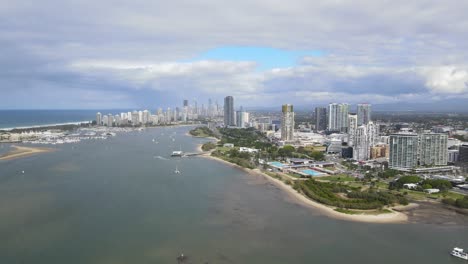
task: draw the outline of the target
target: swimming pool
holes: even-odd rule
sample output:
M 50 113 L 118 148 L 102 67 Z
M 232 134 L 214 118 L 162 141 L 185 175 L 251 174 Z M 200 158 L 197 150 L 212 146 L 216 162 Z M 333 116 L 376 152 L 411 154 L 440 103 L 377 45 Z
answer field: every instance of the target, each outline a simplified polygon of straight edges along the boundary
M 267 164 L 278 167 L 283 167 L 287 165 L 280 163 L 282 162 L 278 162 L 274 161 L 276 162 L 270 162 Z
M 302 172 L 312 176 L 320 176 L 324 174 L 322 173 L 314 170 L 308 169 L 300 171 Z

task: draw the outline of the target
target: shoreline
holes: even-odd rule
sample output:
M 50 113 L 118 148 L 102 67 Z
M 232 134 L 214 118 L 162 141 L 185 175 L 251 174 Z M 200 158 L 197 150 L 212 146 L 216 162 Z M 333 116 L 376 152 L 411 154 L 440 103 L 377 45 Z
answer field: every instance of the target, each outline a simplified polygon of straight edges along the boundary
M 36 154 L 45 153 L 56 151 L 56 149 L 48 148 L 38 148 L 21 146 L 13 145 L 10 147 L 14 149 L 8 152 L 1 156 L 0 157 L 0 161 L 5 161 L 22 158 L 34 155 Z
M 61 123 L 43 124 L 39 125 L 35 125 L 19 127 L 0 128 L 0 131 L 12 132 L 10 131 L 15 130 L 20 129 L 18 130 L 31 129 L 41 128 L 50 127 L 60 126 L 71 125 L 79 125 L 83 123 L 90 123 L 93 121 L 86 120 L 84 121 L 69 122 Z
M 277 179 L 273 178 L 257 169 L 251 170 L 229 162 L 219 158 L 211 156 L 209 151 L 204 155 L 200 156 L 223 163 L 232 167 L 240 169 L 252 176 L 261 176 L 278 187 L 290 198 L 303 206 L 313 209 L 318 210 L 321 214 L 335 219 L 349 221 L 371 223 L 387 224 L 390 223 L 397 224 L 408 223 L 408 217 L 406 214 L 392 210 L 392 213 L 388 213 L 375 215 L 357 214 L 352 215 L 338 212 L 334 208 L 317 202 L 310 199 L 298 192 L 290 186 Z M 201 151 L 201 145 L 199 147 Z

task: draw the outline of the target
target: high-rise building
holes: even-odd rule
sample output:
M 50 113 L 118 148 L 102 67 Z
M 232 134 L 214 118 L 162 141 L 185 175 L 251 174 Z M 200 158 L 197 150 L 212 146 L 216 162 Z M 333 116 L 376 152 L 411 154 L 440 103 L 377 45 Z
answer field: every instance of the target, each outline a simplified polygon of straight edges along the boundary
M 133 111 L 131 115 L 131 117 L 132 125 L 135 126 L 139 125 L 139 115 L 137 111 Z
M 234 98 L 231 96 L 226 96 L 224 100 L 224 125 L 227 126 L 235 126 L 236 124 L 235 119 L 234 102 Z
M 369 104 L 358 104 L 357 107 L 357 125 L 359 126 L 364 124 L 368 124 L 368 123 L 371 119 L 371 105 Z
M 108 127 L 112 127 L 113 123 L 113 116 L 112 114 L 108 114 L 107 125 Z
M 239 111 L 236 112 L 236 126 L 241 128 L 245 128 L 247 125 L 249 121 L 249 113 L 244 111 L 242 106 L 241 106 Z
M 354 145 L 356 138 L 356 132 L 358 127 L 357 122 L 357 118 L 356 114 L 349 114 L 348 119 L 349 123 L 348 138 L 348 146 L 354 146 Z
M 394 134 L 390 135 L 390 155 L 389 164 L 390 168 L 413 168 L 419 166 L 443 166 L 447 165 L 448 152 L 447 145 L 447 140 L 448 138 L 446 134 L 430 133 L 424 133 L 420 134 Z
M 331 103 L 328 108 L 328 130 L 333 131 L 337 131 L 345 133 L 349 132 L 348 131 L 349 121 L 348 123 L 349 105 L 345 103 L 342 104 L 332 103 Z
M 422 166 L 442 166 L 447 165 L 448 151 L 447 144 L 448 138 L 447 134 L 437 133 L 424 133 L 419 135 L 419 165 Z
M 102 115 L 99 111 L 96 115 L 96 124 L 99 126 L 103 125 L 102 124 Z
M 418 134 L 390 134 L 390 145 L 389 168 L 404 168 L 409 169 L 417 167 L 418 163 Z
M 282 112 L 281 133 L 281 139 L 284 141 L 292 141 L 294 136 L 294 116 L 293 105 L 289 104 L 286 104 L 282 106 Z
M 355 133 L 353 145 L 353 159 L 360 161 L 367 160 L 372 156 L 370 151 L 371 147 L 375 145 L 378 135 L 377 126 L 372 122 L 367 123 L 369 124 L 358 126 Z M 353 117 L 353 122 L 357 121 Z
M 184 107 L 188 107 L 188 100 L 184 99 L 186 100 L 183 100 L 183 105 Z
M 459 146 L 459 151 L 458 160 L 460 163 L 464 163 L 468 164 L 468 143 L 466 143 Z
M 315 110 L 315 130 L 318 131 L 323 131 L 327 129 L 327 109 L 324 107 L 316 107 Z

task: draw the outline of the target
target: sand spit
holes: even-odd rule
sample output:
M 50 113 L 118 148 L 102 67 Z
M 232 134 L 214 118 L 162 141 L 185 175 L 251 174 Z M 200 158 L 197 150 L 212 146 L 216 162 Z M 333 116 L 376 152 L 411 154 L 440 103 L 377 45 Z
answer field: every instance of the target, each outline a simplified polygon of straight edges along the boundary
M 37 154 L 41 153 L 45 153 L 55 151 L 55 149 L 49 148 L 29 147 L 13 145 L 10 147 L 14 149 L 5 154 L 1 156 L 0 155 L 0 160 L 9 160 L 26 157 Z

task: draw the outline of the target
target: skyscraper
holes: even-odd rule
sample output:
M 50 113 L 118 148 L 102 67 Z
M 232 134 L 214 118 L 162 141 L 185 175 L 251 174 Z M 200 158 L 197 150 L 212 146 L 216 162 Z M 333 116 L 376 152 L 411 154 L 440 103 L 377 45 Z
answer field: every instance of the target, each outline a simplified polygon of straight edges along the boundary
M 333 131 L 337 131 L 345 133 L 347 133 L 349 124 L 348 119 L 349 109 L 349 105 L 345 103 L 340 104 L 334 103 L 330 103 L 328 109 L 328 130 Z
M 188 100 L 184 99 L 186 100 L 183 100 L 183 105 L 184 107 L 188 107 Z
M 318 131 L 322 131 L 326 130 L 327 126 L 327 109 L 324 107 L 316 107 L 315 110 L 315 130 Z
M 245 128 L 249 121 L 249 113 L 244 111 L 242 105 L 239 110 L 239 111 L 236 112 L 236 126 L 240 128 Z
M 390 137 L 390 145 L 389 168 L 404 168 L 409 169 L 413 168 L 417 166 L 418 148 L 418 134 L 391 134 Z
M 284 141 L 291 141 L 293 140 L 294 132 L 294 116 L 293 105 L 289 104 L 286 104 L 282 106 L 282 112 L 281 133 L 281 139 Z
M 447 134 L 443 133 L 424 133 L 419 135 L 419 165 L 422 166 L 428 165 L 437 166 L 442 166 L 447 165 L 448 154 L 448 150 L 447 146 L 448 138 Z
M 113 123 L 113 116 L 112 114 L 108 114 L 107 125 L 108 127 L 112 127 Z
M 96 115 L 96 123 L 98 126 L 102 125 L 102 115 L 99 111 Z
M 459 156 L 458 161 L 461 163 L 468 164 L 468 143 L 465 143 L 459 146 Z
M 353 147 L 356 139 L 356 132 L 358 128 L 357 122 L 357 118 L 356 114 L 349 114 L 348 118 L 349 124 L 348 137 L 349 135 L 348 141 L 348 145 Z
M 371 119 L 371 105 L 369 104 L 358 104 L 357 107 L 357 122 L 358 126 L 362 125 L 363 124 L 367 124 Z
M 378 134 L 377 127 L 373 122 L 369 122 L 368 124 L 359 126 L 356 128 L 355 133 L 353 145 L 353 159 L 360 161 L 367 160 L 370 158 L 370 149 L 376 144 Z M 354 123 L 357 120 L 354 114 L 353 121 Z M 350 127 L 351 130 L 351 124 Z
M 235 118 L 234 104 L 234 100 L 232 96 L 226 96 L 224 100 L 224 125 L 227 126 L 234 126 L 236 125 Z

